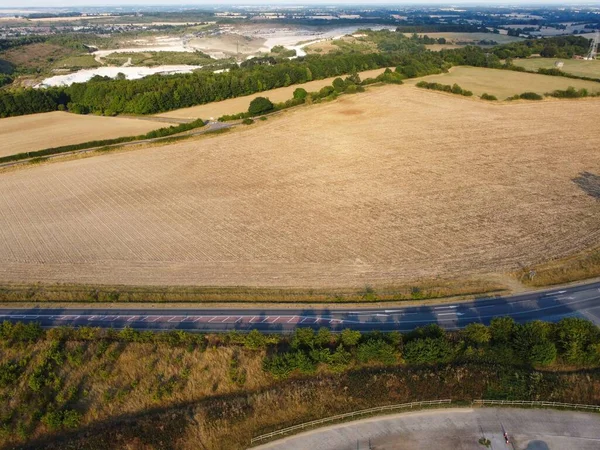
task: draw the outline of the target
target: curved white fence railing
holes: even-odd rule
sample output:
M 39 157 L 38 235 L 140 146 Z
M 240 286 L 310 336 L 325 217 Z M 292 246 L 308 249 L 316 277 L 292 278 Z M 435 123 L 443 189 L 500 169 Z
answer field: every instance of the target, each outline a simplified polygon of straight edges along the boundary
M 452 402 L 449 398 L 444 400 L 439 400 L 423 401 L 377 407 L 338 415 L 299 424 L 255 437 L 251 439 L 251 444 L 299 430 L 316 426 L 330 422 L 338 421 L 362 415 L 374 414 L 386 411 L 390 411 L 400 409 L 409 409 L 420 408 L 426 406 L 431 406 L 449 404 Z M 544 407 L 578 409 L 600 412 L 600 405 L 590 405 L 540 401 L 504 400 L 473 400 L 471 404 L 482 406 L 490 405 L 503 406 L 521 406 Z
M 351 418 L 356 416 L 372 414 L 387 411 L 399 409 L 409 409 L 418 408 L 426 406 L 449 404 L 452 402 L 449 398 L 444 400 L 437 400 L 413 402 L 409 403 L 383 406 L 337 415 L 300 424 L 255 437 L 251 439 L 251 444 L 280 435 L 326 423 Z
M 558 402 L 536 401 L 507 400 L 506 400 L 475 400 L 471 403 L 475 405 L 495 405 L 518 406 L 531 406 L 550 407 L 557 408 L 580 409 L 596 411 L 600 412 L 600 405 L 589 405 L 565 403 Z

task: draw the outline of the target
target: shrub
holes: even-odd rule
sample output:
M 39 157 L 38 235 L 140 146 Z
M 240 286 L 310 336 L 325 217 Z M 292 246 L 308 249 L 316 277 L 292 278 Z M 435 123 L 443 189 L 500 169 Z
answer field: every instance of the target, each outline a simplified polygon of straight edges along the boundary
M 340 339 L 341 343 L 346 347 L 353 347 L 357 345 L 360 340 L 361 336 L 361 332 L 349 329 L 344 329 L 341 334 Z
M 550 365 L 556 360 L 557 352 L 555 344 L 549 341 L 544 341 L 540 343 L 533 346 L 529 354 L 529 360 L 532 364 L 539 365 Z
M 293 98 L 299 100 L 305 100 L 308 94 L 308 93 L 305 89 L 301 88 L 296 88 L 293 94 Z
M 446 362 L 450 360 L 452 355 L 452 350 L 449 342 L 444 338 L 426 338 L 424 339 L 416 339 L 405 344 L 403 354 L 406 361 L 413 364 L 436 363 Z
M 246 125 L 250 125 L 254 124 L 254 120 L 249 118 L 247 118 L 242 121 L 242 124 Z
M 496 96 L 485 93 L 483 93 L 480 98 L 483 100 L 493 101 L 497 101 L 498 100 Z
M 357 360 L 362 363 L 377 362 L 388 365 L 393 364 L 397 362 L 397 352 L 395 348 L 382 339 L 372 339 L 358 346 L 356 354 Z
M 260 115 L 271 111 L 274 109 L 274 105 L 268 98 L 262 97 L 258 97 L 251 101 L 248 111 L 251 115 Z
M 505 344 L 511 342 L 513 338 L 513 334 L 515 330 L 516 326 L 514 319 L 507 317 L 499 317 L 491 320 L 489 330 L 490 328 L 491 338 L 492 342 L 496 343 Z
M 471 343 L 477 345 L 485 345 L 489 343 L 491 339 L 491 332 L 489 328 L 482 324 L 478 323 L 470 323 L 461 331 L 466 340 Z
M 520 100 L 521 99 L 530 100 L 542 100 L 543 98 L 542 96 L 534 92 L 525 92 L 519 95 Z
M 255 329 L 251 330 L 246 337 L 244 344 L 246 348 L 253 350 L 257 350 L 266 347 L 267 343 L 267 339 L 266 335 L 262 333 Z
M 547 95 L 557 98 L 581 98 L 589 96 L 589 92 L 585 89 L 576 90 L 574 87 L 570 86 L 565 90 L 556 90 Z
M 315 334 L 313 328 L 297 328 L 294 333 L 291 340 L 291 344 L 292 348 L 313 348 L 315 343 Z

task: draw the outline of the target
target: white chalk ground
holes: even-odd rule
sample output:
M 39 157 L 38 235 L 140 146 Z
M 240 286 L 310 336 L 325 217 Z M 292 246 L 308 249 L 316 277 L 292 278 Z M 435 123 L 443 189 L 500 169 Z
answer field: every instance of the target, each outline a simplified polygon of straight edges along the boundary
M 296 57 L 307 55 L 303 47 L 329 39 L 337 39 L 353 33 L 362 28 L 370 28 L 374 30 L 388 29 L 392 30 L 396 28 L 389 26 L 374 26 L 362 25 L 360 26 L 349 26 L 326 29 L 300 28 L 296 27 L 284 28 L 278 27 L 261 29 L 250 33 L 241 29 L 235 31 L 242 35 L 249 35 L 266 39 L 265 43 L 256 54 L 263 52 L 269 52 L 274 46 L 281 45 L 289 49 L 296 50 Z M 200 68 L 202 66 L 180 65 L 166 65 L 153 67 L 102 67 L 91 69 L 83 69 L 70 74 L 53 76 L 44 80 L 35 87 L 45 87 L 68 86 L 74 83 L 81 83 L 86 82 L 97 75 L 115 78 L 118 73 L 123 73 L 128 80 L 137 79 L 158 73 L 165 74 L 188 73 Z M 193 46 L 187 41 L 179 37 L 162 36 L 155 38 L 152 45 L 145 40 L 137 40 L 132 44 L 150 44 L 135 47 L 103 50 L 96 50 L 93 54 L 98 62 L 102 62 L 102 58 L 115 53 L 134 53 L 167 51 L 172 52 L 193 52 L 201 49 Z M 229 56 L 226 52 L 209 52 L 209 56 L 217 59 Z
M 336 425 L 293 436 L 255 448 L 255 450 L 448 450 L 486 449 L 477 442 L 483 436 L 491 441 L 491 450 L 507 449 L 514 450 L 600 450 L 600 414 L 564 411 L 533 409 L 488 408 L 453 408 L 379 417 Z M 510 444 L 506 445 L 503 435 L 504 430 L 509 434 Z
M 80 83 L 87 82 L 96 75 L 116 78 L 118 73 L 123 73 L 127 79 L 131 80 L 143 78 L 150 75 L 159 74 L 166 74 L 189 73 L 202 67 L 203 66 L 183 65 L 163 65 L 165 66 L 145 67 L 124 66 L 118 67 L 103 67 L 92 69 L 84 69 L 70 74 L 54 76 L 43 80 L 37 87 L 69 86 L 74 83 Z

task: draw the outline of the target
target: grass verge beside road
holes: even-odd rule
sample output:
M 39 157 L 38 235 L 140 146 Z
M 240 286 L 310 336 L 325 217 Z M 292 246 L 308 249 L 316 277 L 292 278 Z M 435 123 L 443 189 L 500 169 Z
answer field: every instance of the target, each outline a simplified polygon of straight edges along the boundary
M 125 303 L 172 303 L 187 302 L 220 303 L 224 302 L 241 303 L 263 302 L 268 303 L 349 303 L 440 299 L 448 297 L 493 294 L 507 289 L 498 282 L 483 280 L 446 280 L 416 281 L 408 285 L 338 289 L 305 289 L 233 287 L 156 287 L 134 286 L 94 286 L 55 284 L 24 285 L 8 284 L 0 285 L 0 302 L 46 302 Z
M 600 248 L 597 248 L 563 259 L 531 267 L 525 268 L 516 275 L 525 284 L 531 286 L 539 287 L 556 285 L 598 277 L 600 277 Z

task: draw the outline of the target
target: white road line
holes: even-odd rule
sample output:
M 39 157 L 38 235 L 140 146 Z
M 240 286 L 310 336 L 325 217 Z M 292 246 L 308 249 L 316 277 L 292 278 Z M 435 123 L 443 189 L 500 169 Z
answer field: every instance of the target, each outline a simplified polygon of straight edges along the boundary
M 128 322 L 134 321 L 134 319 L 138 316 L 134 316 L 130 317 L 127 321 Z
M 306 317 L 302 319 L 303 320 L 298 323 L 302 323 L 306 320 L 308 319 Z
M 449 309 L 447 308 L 454 309 L 458 307 L 459 306 L 453 305 L 449 306 L 444 306 L 434 307 L 434 309 Z
M 228 316 L 222 320 L 221 323 L 222 323 L 226 322 L 229 318 L 229 316 Z
M 212 317 L 209 321 L 209 323 L 216 319 L 218 317 L 216 316 Z
M 279 316 L 271 323 L 273 323 L 277 322 L 277 320 L 281 317 Z
M 234 323 L 238 323 L 238 322 L 242 321 L 243 317 L 239 317 Z
M 263 323 L 269 319 L 269 316 L 266 316 L 265 319 L 264 319 L 260 322 Z
M 201 316 L 199 316 L 193 320 L 194 323 L 198 321 L 203 317 Z
M 438 316 L 456 315 L 458 314 L 455 313 L 437 313 Z
M 288 323 L 292 322 L 296 316 L 292 316 L 292 318 L 291 318 L 286 322 Z
M 249 323 L 254 323 L 252 321 L 257 317 L 255 316 L 254 316 L 250 319 Z

